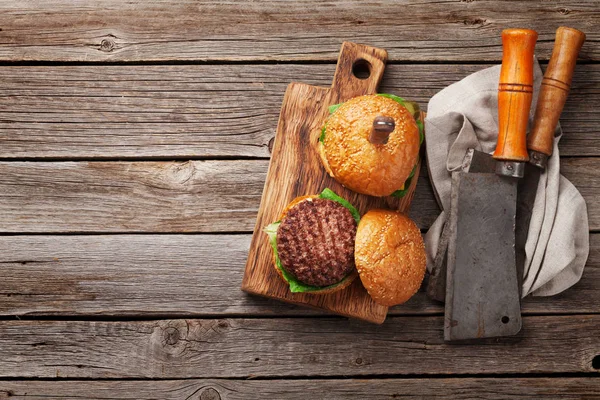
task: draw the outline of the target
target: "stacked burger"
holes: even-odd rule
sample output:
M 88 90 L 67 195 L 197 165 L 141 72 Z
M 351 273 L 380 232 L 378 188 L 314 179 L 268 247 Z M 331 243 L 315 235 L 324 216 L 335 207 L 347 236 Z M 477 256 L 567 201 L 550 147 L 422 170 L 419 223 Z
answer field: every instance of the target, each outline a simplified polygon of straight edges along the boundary
M 419 229 L 409 217 L 397 211 L 378 209 L 371 210 L 361 217 L 358 211 L 347 201 L 329 189 L 324 189 L 321 194 L 298 197 L 283 210 L 279 219 L 265 228 L 273 250 L 275 269 L 294 293 L 309 292 L 315 294 L 331 293 L 346 288 L 358 275 L 369 294 L 377 303 L 388 306 L 403 303 L 418 291 L 425 273 L 426 259 L 424 245 Z M 423 130 L 417 105 L 394 95 L 379 94 L 356 97 L 344 103 L 330 107 L 330 115 L 324 123 L 317 147 L 323 165 L 328 174 L 349 189 L 366 195 L 403 197 L 407 192 L 418 163 L 419 151 L 423 138 Z

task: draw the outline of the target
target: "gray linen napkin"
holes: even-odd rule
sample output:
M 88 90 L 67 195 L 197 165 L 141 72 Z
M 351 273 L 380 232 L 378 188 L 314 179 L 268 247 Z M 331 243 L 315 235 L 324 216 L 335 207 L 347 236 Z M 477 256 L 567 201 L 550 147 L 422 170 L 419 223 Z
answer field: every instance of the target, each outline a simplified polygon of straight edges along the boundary
M 472 148 L 489 153 L 495 150 L 498 129 L 497 118 L 497 89 L 499 78 L 500 66 L 495 66 L 475 73 L 437 93 L 429 102 L 426 120 L 426 149 L 431 181 L 438 196 L 442 212 L 425 236 L 429 271 L 431 271 L 441 232 L 449 209 L 451 186 L 451 171 L 459 170 L 467 149 Z M 558 143 L 563 132 L 559 126 L 556 133 L 553 155 L 549 160 L 546 171 L 540 177 L 525 249 L 526 253 L 522 295 L 550 296 L 562 292 L 580 280 L 589 252 L 589 230 L 586 204 L 580 193 L 567 179 L 560 175 Z M 531 123 L 542 78 L 541 69 L 536 61 L 534 71 L 534 94 L 530 117 Z

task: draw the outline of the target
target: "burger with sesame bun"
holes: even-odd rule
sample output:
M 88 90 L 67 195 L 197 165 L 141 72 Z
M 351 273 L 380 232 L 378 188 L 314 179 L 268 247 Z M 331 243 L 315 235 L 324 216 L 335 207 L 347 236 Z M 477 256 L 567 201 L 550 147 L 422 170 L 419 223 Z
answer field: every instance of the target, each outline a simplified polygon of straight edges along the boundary
M 273 250 L 274 266 L 279 275 L 289 286 L 291 293 L 329 294 L 344 289 L 359 275 L 363 285 L 375 302 L 387 306 L 403 303 L 416 293 L 424 277 L 426 261 L 424 245 L 419 229 L 411 219 L 399 212 L 377 209 L 369 211 L 361 218 L 357 210 L 348 202 L 329 189 L 325 189 L 320 195 L 301 196 L 295 199 L 285 208 L 278 220 L 265 228 Z
M 390 306 L 404 303 L 417 292 L 420 287 L 425 274 L 426 266 L 426 255 L 423 240 L 419 229 L 413 221 L 403 213 L 389 210 L 375 209 L 366 213 L 361 219 L 357 229 L 355 244 L 355 263 L 362 283 L 373 300 L 381 305 Z
M 403 197 L 407 192 L 418 162 L 419 150 L 424 137 L 423 126 L 418 105 L 394 95 L 386 94 L 376 94 L 356 97 L 344 103 L 330 106 L 330 115 L 323 125 L 318 145 L 318 149 L 322 163 L 329 175 L 353 191 L 372 196 L 388 196 Z
M 357 276 L 354 259 L 354 246 L 357 228 L 360 218 L 358 211 L 347 201 L 328 189 L 324 189 L 321 194 L 299 197 L 293 200 L 283 211 L 278 221 L 267 226 L 264 230 L 268 235 L 273 252 L 275 269 L 283 280 L 288 284 L 291 292 L 298 293 L 326 294 L 341 290 L 350 285 Z

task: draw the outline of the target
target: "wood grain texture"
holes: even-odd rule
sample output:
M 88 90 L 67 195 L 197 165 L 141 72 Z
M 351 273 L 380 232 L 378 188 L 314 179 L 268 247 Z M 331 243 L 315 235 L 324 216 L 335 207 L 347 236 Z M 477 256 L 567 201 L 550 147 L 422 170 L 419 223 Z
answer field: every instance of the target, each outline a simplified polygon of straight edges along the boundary
M 443 394 L 444 398 L 471 400 L 475 397 L 501 400 L 511 397 L 522 399 L 594 399 L 599 397 L 600 389 L 600 379 L 591 377 L 583 378 L 529 378 L 477 378 L 367 379 L 336 379 L 332 380 L 314 379 L 285 380 L 281 379 L 264 381 L 256 380 L 225 380 L 219 379 L 185 380 L 88 382 L 63 380 L 59 382 L 45 381 L 0 381 L 0 400 L 25 398 L 32 400 L 85 398 L 90 399 L 128 399 L 143 400 L 158 399 L 172 400 L 188 399 L 211 400 L 256 400 L 284 398 L 290 400 L 305 400 L 310 393 L 327 393 L 327 399 L 354 399 L 387 400 L 395 398 L 412 399 L 435 398 Z
M 151 61 L 314 60 L 335 61 L 341 38 L 388 49 L 391 60 L 446 61 L 499 60 L 501 56 L 500 31 L 507 27 L 523 27 L 537 30 L 540 34 L 539 56 L 549 58 L 555 29 L 561 24 L 580 29 L 589 35 L 581 56 L 585 60 L 600 60 L 598 13 L 597 3 L 581 0 L 573 0 L 554 3 L 541 0 L 524 2 L 483 0 L 475 1 L 413 1 L 400 4 L 391 0 L 382 0 L 370 2 L 350 1 L 343 2 L 308 0 L 290 2 L 285 0 L 262 2 L 245 1 L 222 3 L 212 1 L 174 0 L 129 3 L 116 0 L 87 0 L 74 3 L 69 0 L 53 0 L 42 2 L 5 2 L 2 6 L 0 41 L 0 60 L 95 61 Z
M 565 27 L 558 27 L 552 54 L 543 78 L 536 107 L 533 127 L 527 138 L 527 148 L 547 156 L 552 155 L 554 133 L 569 92 L 579 52 L 586 37 L 584 33 L 576 29 Z
M 271 159 L 269 166 L 241 287 L 246 292 L 291 303 L 315 307 L 345 316 L 381 323 L 385 320 L 388 308 L 373 301 L 358 278 L 345 289 L 326 294 L 293 293 L 275 269 L 272 249 L 268 237 L 263 231 L 266 226 L 280 219 L 281 213 L 294 198 L 301 196 L 318 194 L 325 188 L 329 188 L 356 207 L 361 215 L 373 208 L 385 208 L 400 209 L 400 200 L 391 197 L 379 198 L 358 194 L 344 187 L 328 175 L 319 158 L 317 147 L 323 125 L 329 115 L 328 107 L 345 101 L 356 96 L 376 93 L 385 68 L 387 53 L 383 50 L 346 42 L 342 46 L 331 88 L 323 88 L 300 83 L 293 83 L 289 85 L 284 96 Z M 369 64 L 369 75 L 363 80 L 353 74 L 353 66 L 362 61 Z M 414 191 L 419 176 L 414 176 L 414 182 L 408 189 Z M 401 210 L 408 211 L 408 204 Z
M 139 316 L 159 318 L 167 316 L 194 316 L 198 317 L 227 316 L 307 316 L 324 315 L 319 311 L 245 294 L 239 289 L 251 239 L 251 234 L 237 235 L 95 235 L 73 236 L 0 236 L 0 264 L 3 268 L 0 283 L 0 316 L 83 316 L 96 315 L 122 317 Z M 562 294 L 548 298 L 528 297 L 523 301 L 522 314 L 565 314 L 600 313 L 600 235 L 592 233 L 590 255 L 581 281 Z M 442 315 L 444 306 L 430 300 L 420 291 L 407 303 L 389 309 L 389 315 Z
M 71 66 L 1 66 L 0 95 L 0 158 L 126 158 L 255 157 L 270 157 L 269 143 L 274 136 L 281 103 L 286 87 L 291 81 L 302 81 L 311 85 L 330 86 L 336 65 L 255 65 Z M 560 121 L 565 134 L 560 143 L 562 155 L 576 156 L 597 155 L 600 151 L 596 138 L 600 133 L 600 115 L 596 111 L 600 106 L 600 65 L 577 65 L 571 92 Z M 380 92 L 394 93 L 417 102 L 426 110 L 428 99 L 441 89 L 488 65 L 387 65 Z
M 0 163 L 0 213 L 3 217 L 0 223 L 0 232 L 43 232 L 47 230 L 55 232 L 89 232 L 148 231 L 161 232 L 248 231 L 253 228 L 267 166 L 266 161 L 250 162 L 240 160 L 236 161 L 142 162 L 42 162 L 38 163 L 10 162 Z
M 298 376 L 314 377 L 325 376 L 337 377 L 382 374 L 395 375 L 420 374 L 595 373 L 591 360 L 600 353 L 600 315 L 581 316 L 538 316 L 524 317 L 524 329 L 515 337 L 483 340 L 476 344 L 448 344 L 443 342 L 443 317 L 391 317 L 381 326 L 353 320 L 319 318 L 267 319 L 202 319 L 116 322 L 54 321 L 0 321 L 0 377 L 87 378 L 167 378 Z
M 0 232 L 157 232 L 250 232 L 254 228 L 268 164 L 265 160 L 223 160 L 216 161 L 160 162 L 0 162 Z M 587 203 L 590 229 L 595 231 L 600 230 L 600 158 L 564 158 L 560 170 L 581 192 Z M 421 229 L 427 229 L 440 213 L 429 183 L 426 168 L 422 168 L 410 213 Z

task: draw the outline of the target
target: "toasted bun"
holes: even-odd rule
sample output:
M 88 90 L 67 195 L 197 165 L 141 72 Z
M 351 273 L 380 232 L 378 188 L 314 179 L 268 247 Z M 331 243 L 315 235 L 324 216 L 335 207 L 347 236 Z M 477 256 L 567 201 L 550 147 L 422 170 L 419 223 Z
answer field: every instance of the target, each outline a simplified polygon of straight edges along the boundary
M 345 186 L 357 192 L 374 196 L 387 196 L 402 187 L 417 162 L 420 138 L 419 129 L 411 113 L 399 103 L 389 98 L 375 95 L 367 95 L 354 98 L 346 102 L 327 119 L 324 143 L 319 142 L 318 149 L 323 165 L 329 174 Z M 395 128 L 385 144 L 372 144 L 369 139 L 374 119 L 378 116 L 386 116 L 394 118 Z
M 377 209 L 370 211 L 363 216 L 358 226 L 355 248 L 355 262 L 361 281 L 374 301 L 385 306 L 390 306 L 404 303 L 418 291 L 424 277 L 426 268 L 426 256 L 424 244 L 420 231 L 414 222 L 404 214 L 394 211 Z
M 351 273 L 342 280 L 337 286 L 330 288 L 324 288 L 319 290 L 308 292 L 306 293 L 312 294 L 316 294 L 320 295 L 332 293 L 339 291 L 347 287 L 358 277 L 358 273 L 355 268 Z M 295 206 L 301 202 L 310 199 L 315 199 L 319 197 L 318 195 L 307 195 L 298 197 L 293 200 L 288 205 L 282 212 L 280 216 L 279 220 L 283 220 L 288 212 L 290 210 Z M 273 265 L 276 271 L 281 278 L 287 284 L 283 275 L 283 272 L 277 267 L 275 255 L 273 252 Z

